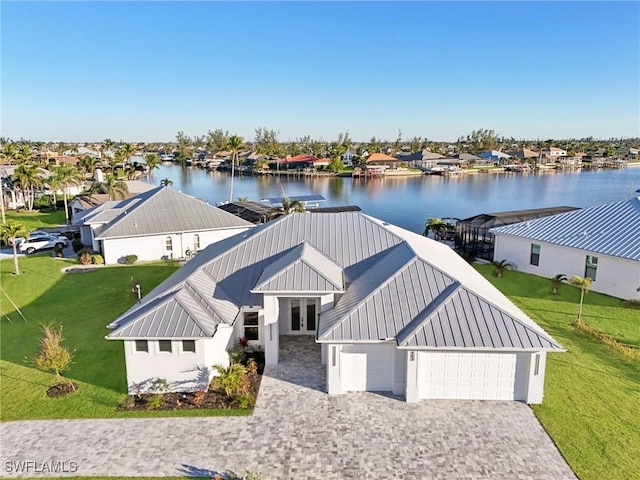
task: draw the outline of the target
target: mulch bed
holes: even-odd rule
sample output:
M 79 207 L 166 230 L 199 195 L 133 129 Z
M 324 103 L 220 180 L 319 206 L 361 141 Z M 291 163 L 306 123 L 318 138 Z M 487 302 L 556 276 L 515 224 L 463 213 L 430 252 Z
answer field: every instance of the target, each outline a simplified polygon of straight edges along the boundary
M 210 389 L 205 392 L 175 392 L 162 394 L 162 404 L 157 408 L 150 408 L 149 401 L 157 394 L 152 394 L 128 395 L 118 408 L 119 411 L 176 410 L 215 409 L 224 409 L 239 408 L 235 403 L 234 398 L 226 395 L 224 391 Z M 256 398 L 258 393 L 262 376 L 260 371 L 260 373 L 248 375 L 250 384 L 249 392 Z
M 47 389 L 46 393 L 48 397 L 56 398 L 64 396 L 76 391 L 78 389 L 73 383 L 69 382 L 67 383 L 60 383 L 52 386 Z

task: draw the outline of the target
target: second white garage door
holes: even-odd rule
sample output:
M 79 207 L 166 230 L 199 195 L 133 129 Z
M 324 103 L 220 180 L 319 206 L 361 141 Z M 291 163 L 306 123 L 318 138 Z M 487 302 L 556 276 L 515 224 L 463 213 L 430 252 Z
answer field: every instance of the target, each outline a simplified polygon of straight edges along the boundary
M 418 394 L 420 399 L 468 399 L 511 400 L 515 399 L 514 388 L 516 365 L 516 355 L 508 353 L 469 353 L 447 352 L 418 352 Z

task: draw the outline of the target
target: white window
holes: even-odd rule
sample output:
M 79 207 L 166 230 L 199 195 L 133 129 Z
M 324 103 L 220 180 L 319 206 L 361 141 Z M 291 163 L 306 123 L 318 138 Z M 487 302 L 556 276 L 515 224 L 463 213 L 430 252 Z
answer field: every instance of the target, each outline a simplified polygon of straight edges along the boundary
M 159 340 L 158 342 L 159 348 L 159 352 L 173 353 L 172 352 L 172 344 L 171 340 Z
M 195 340 L 182 340 L 182 351 L 186 353 L 195 353 L 196 349 Z
M 196 251 L 196 252 L 200 250 L 200 239 L 198 234 L 194 234 L 193 239 L 194 251 Z
M 138 352 L 143 352 L 148 353 L 149 349 L 148 348 L 148 341 L 146 340 L 136 340 L 135 343 L 135 351 Z
M 244 337 L 249 340 L 259 340 L 259 316 L 258 312 L 244 312 Z
M 172 245 L 172 238 L 170 237 L 166 237 L 165 242 L 166 248 L 165 246 L 166 250 L 167 251 L 171 252 L 173 250 Z

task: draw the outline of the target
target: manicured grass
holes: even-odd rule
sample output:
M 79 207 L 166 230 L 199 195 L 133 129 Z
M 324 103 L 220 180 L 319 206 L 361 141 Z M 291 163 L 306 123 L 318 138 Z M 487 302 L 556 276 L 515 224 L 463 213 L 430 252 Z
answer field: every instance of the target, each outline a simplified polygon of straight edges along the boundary
M 630 360 L 597 339 L 572 328 L 569 323 L 576 317 L 579 292 L 575 287 L 563 285 L 558 296 L 551 295 L 551 284 L 548 279 L 509 271 L 501 278 L 492 277 L 492 266 L 485 265 L 475 267 L 497 287 L 567 349 L 566 353 L 548 354 L 544 403 L 533 407 L 536 415 L 572 468 L 581 479 L 626 479 L 637 478 L 640 471 L 640 456 L 637 449 L 640 442 L 640 363 Z M 622 309 L 620 300 L 590 291 L 585 298 L 583 318 L 587 323 L 630 343 L 637 343 L 640 314 L 638 310 Z
M 110 267 L 86 273 L 62 274 L 60 268 L 76 263 L 68 260 L 56 260 L 47 255 L 20 257 L 21 276 L 12 275 L 11 261 L 1 261 L 2 288 L 24 315 L 26 322 L 13 307 L 4 293 L 0 291 L 1 323 L 1 366 L 0 419 L 6 420 L 56 418 L 79 418 L 240 414 L 236 411 L 119 412 L 114 411 L 126 394 L 126 381 L 122 341 L 106 341 L 104 337 L 109 331 L 105 326 L 137 301 L 131 292 L 131 284 L 139 283 L 145 294 L 176 270 L 176 264 L 160 263 L 135 266 Z M 63 325 L 64 345 L 75 351 L 75 362 L 65 375 L 77 384 L 78 392 L 59 399 L 47 398 L 45 391 L 53 382 L 53 375 L 35 369 L 30 363 L 38 351 L 41 323 L 55 322 Z
M 51 212 L 41 213 L 37 211 L 29 212 L 23 212 L 9 211 L 5 212 L 5 217 L 7 221 L 15 221 L 24 224 L 28 229 L 32 230 L 40 228 L 47 228 L 54 227 L 65 224 L 66 220 L 64 210 L 57 210 Z

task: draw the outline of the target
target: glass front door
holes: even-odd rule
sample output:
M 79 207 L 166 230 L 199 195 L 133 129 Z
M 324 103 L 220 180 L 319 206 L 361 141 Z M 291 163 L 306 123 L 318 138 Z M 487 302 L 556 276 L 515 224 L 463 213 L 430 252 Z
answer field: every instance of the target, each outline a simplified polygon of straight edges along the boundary
M 315 332 L 317 327 L 318 303 L 318 298 L 290 298 L 290 327 L 292 333 L 306 334 Z

